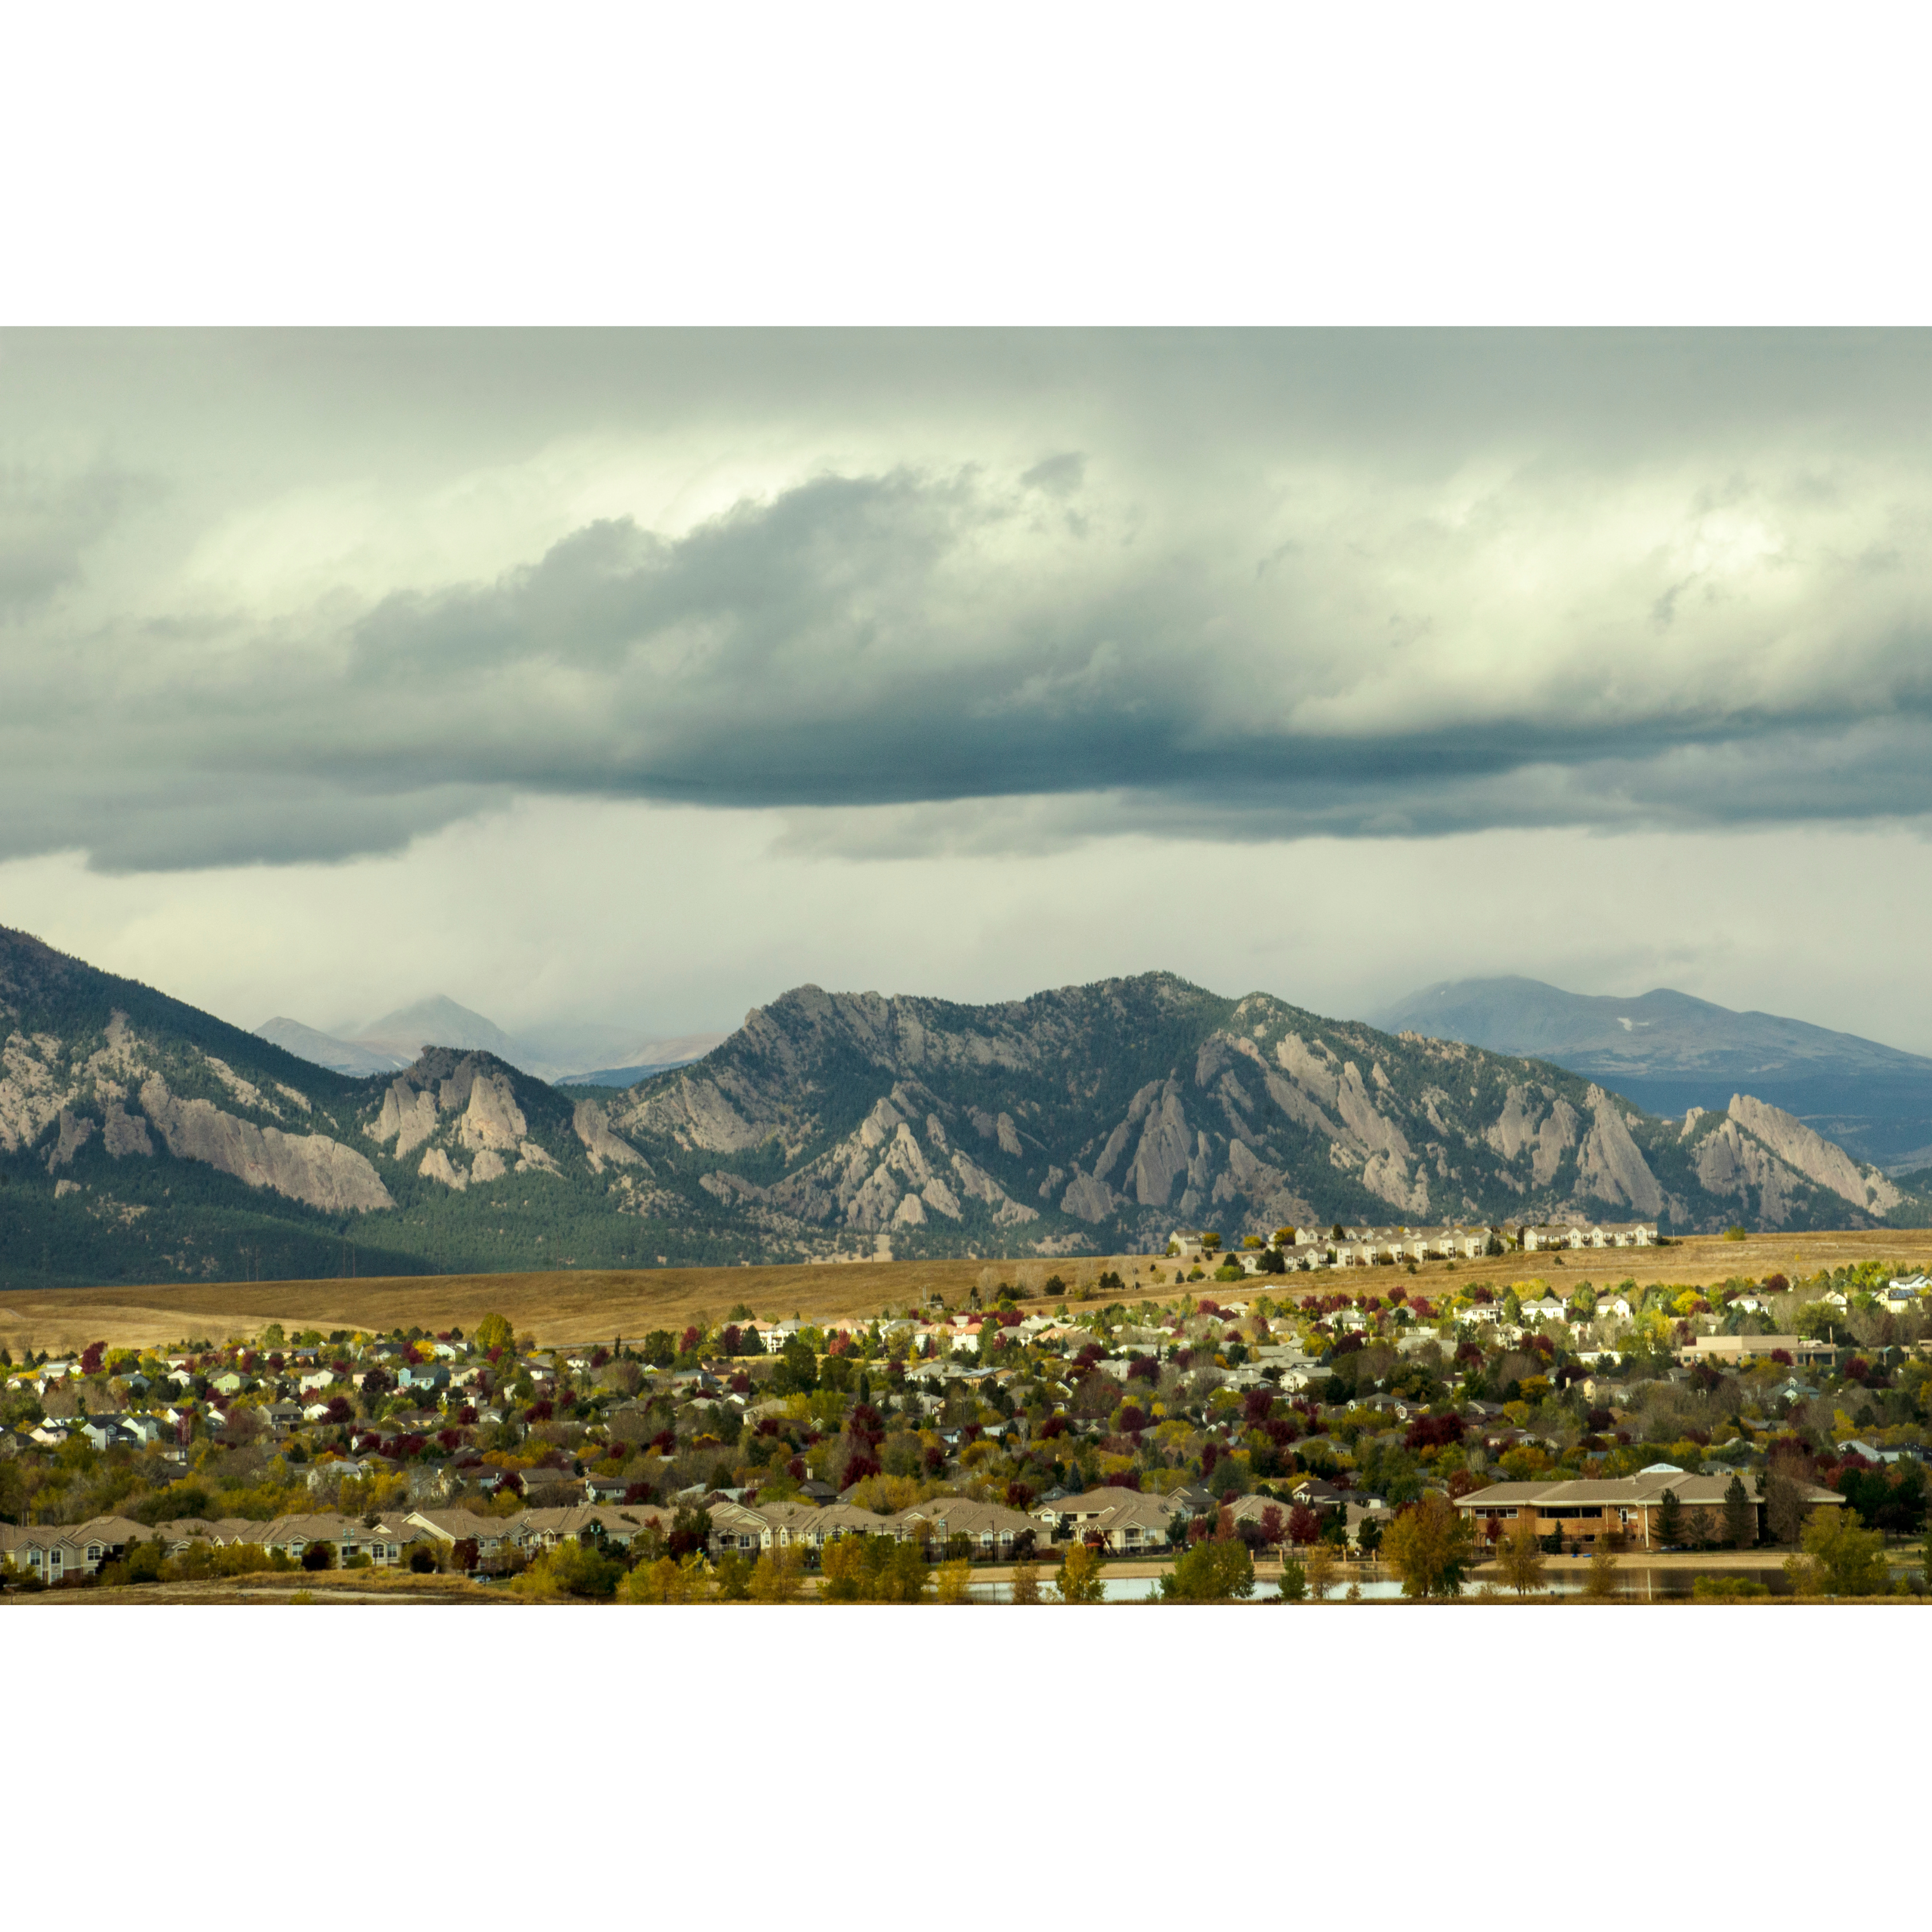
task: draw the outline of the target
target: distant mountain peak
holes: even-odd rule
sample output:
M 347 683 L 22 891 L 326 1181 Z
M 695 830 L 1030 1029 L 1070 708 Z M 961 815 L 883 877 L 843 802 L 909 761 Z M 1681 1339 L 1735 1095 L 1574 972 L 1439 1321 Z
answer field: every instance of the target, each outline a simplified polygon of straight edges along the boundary
M 1736 1010 L 1670 988 L 1655 988 L 1634 998 L 1577 994 L 1520 975 L 1437 982 L 1397 1003 L 1380 1016 L 1378 1024 L 1550 1062 L 1609 1083 L 1657 1114 L 1680 1114 L 1693 1105 L 1722 1112 L 1732 1092 L 1745 1090 L 1797 1118 L 1869 1162 L 1904 1165 L 1932 1143 L 1932 1060 L 1862 1037 L 1756 1010 Z

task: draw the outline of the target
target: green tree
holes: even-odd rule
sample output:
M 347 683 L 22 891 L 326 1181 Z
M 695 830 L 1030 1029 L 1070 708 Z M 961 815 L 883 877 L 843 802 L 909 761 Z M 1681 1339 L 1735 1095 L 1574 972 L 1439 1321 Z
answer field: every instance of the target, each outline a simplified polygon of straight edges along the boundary
M 818 1356 L 809 1342 L 797 1334 L 787 1340 L 769 1385 L 774 1394 L 812 1394 L 818 1384 Z
M 1729 1546 L 1742 1549 L 1749 1547 L 1756 1542 L 1756 1510 L 1739 1475 L 1733 1474 L 1724 1498 L 1724 1540 Z
M 1305 1568 L 1300 1562 L 1291 1557 L 1284 1558 L 1278 1582 L 1276 1601 L 1298 1603 L 1305 1600 L 1307 1593 L 1307 1581 Z
M 1674 1490 L 1666 1488 L 1662 1493 L 1654 1526 L 1654 1541 L 1665 1548 L 1682 1543 L 1685 1534 L 1682 1507 Z
M 1466 1573 L 1474 1561 L 1474 1540 L 1472 1526 L 1444 1496 L 1432 1492 L 1419 1502 L 1400 1512 L 1389 1527 L 1383 1543 L 1384 1557 L 1401 1580 L 1404 1595 L 1412 1598 L 1451 1598 L 1460 1595 Z
M 1784 1567 L 1787 1575 L 1802 1594 L 1847 1597 L 1866 1597 L 1887 1594 L 1888 1582 L 1882 1531 L 1864 1529 L 1857 1515 L 1846 1507 L 1838 1506 L 1815 1509 L 1805 1526 L 1802 1540 L 1804 1556 L 1787 1559 Z
M 1194 1545 L 1177 1559 L 1172 1570 L 1160 1576 L 1160 1589 L 1162 1600 L 1187 1602 L 1224 1602 L 1252 1597 L 1256 1585 L 1252 1559 L 1245 1545 L 1232 1537 L 1226 1540 L 1208 1539 Z
M 499 1348 L 508 1349 L 514 1346 L 514 1333 L 512 1325 L 501 1313 L 487 1313 L 477 1324 L 473 1340 L 476 1346 L 485 1354 Z
M 518 1594 L 538 1600 L 555 1600 L 564 1598 L 608 1600 L 614 1596 L 625 1573 L 622 1564 L 591 1544 L 568 1538 L 547 1552 L 514 1580 L 513 1588 Z

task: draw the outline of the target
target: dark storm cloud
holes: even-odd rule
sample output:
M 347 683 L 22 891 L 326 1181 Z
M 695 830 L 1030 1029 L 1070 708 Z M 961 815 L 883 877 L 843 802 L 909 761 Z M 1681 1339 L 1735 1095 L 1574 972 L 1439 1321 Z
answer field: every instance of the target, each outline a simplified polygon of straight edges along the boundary
M 520 790 L 826 808 L 1058 796 L 1015 838 L 1142 830 L 1210 838 L 1435 834 L 1504 826 L 1701 826 L 1919 814 L 1932 809 L 1932 480 L 1923 455 L 1930 358 L 1919 337 L 1443 336 L 328 338 L 230 344 L 238 406 L 266 398 L 254 434 L 285 493 L 374 464 L 403 513 L 447 491 L 449 473 L 536 474 L 556 436 L 599 432 L 674 464 L 782 427 L 791 475 L 713 514 L 657 530 L 646 512 L 586 518 L 520 566 L 278 598 L 257 581 L 214 602 L 182 591 L 175 568 L 201 536 L 184 526 L 176 553 L 90 562 L 126 494 L 99 466 L 0 488 L 0 601 L 16 610 L 0 727 L 5 850 L 80 845 L 116 869 L 376 852 Z M 458 406 L 490 376 L 510 447 L 484 449 Z M 100 347 L 108 388 L 131 351 L 117 338 Z M 234 485 L 208 519 L 238 514 Z

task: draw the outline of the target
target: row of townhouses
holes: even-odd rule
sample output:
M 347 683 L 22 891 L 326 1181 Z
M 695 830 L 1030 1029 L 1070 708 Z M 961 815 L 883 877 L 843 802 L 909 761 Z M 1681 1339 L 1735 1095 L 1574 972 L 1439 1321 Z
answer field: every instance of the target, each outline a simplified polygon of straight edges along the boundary
M 1258 1248 L 1235 1248 L 1218 1256 L 1254 1274 L 1270 1271 L 1270 1256 L 1278 1256 L 1289 1269 L 1343 1268 L 1442 1259 L 1478 1259 L 1497 1252 L 1649 1246 L 1658 1244 L 1658 1230 L 1655 1222 L 1610 1222 L 1577 1221 L 1545 1223 L 1453 1224 L 1431 1227 L 1347 1226 L 1340 1231 L 1295 1228 L 1279 1242 L 1272 1238 Z M 1174 1230 L 1169 1238 L 1169 1254 L 1200 1262 L 1216 1253 L 1219 1238 L 1208 1231 L 1185 1228 Z

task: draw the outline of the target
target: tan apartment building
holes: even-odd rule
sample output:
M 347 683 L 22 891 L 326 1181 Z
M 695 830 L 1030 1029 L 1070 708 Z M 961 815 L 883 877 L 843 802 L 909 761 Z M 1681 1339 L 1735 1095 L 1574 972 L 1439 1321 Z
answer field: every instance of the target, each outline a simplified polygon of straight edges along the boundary
M 1666 1491 L 1672 1492 L 1686 1514 L 1702 1509 L 1721 1521 L 1724 1498 L 1733 1473 L 1724 1470 L 1696 1474 L 1659 1468 L 1626 1478 L 1498 1483 L 1455 1500 L 1455 1506 L 1474 1527 L 1479 1543 L 1486 1544 L 1523 1520 L 1531 1522 L 1539 1535 L 1561 1534 L 1565 1541 L 1592 1548 L 1611 1533 L 1622 1534 L 1628 1548 L 1640 1550 L 1659 1547 L 1654 1526 Z M 1840 1506 L 1844 1498 L 1837 1492 L 1812 1484 L 1800 1484 L 1801 1498 L 1806 1508 Z M 1752 1504 L 1760 1541 L 1765 1538 L 1764 1502 L 1757 1495 L 1753 1476 L 1744 1476 L 1745 1491 Z

